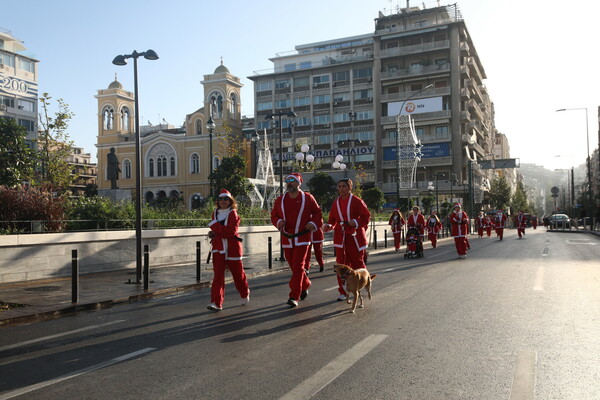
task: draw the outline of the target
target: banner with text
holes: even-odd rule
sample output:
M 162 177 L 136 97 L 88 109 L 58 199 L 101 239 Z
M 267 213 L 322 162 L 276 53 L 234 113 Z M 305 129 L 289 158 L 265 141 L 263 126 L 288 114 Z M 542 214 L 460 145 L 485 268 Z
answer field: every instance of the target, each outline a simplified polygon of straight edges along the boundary
M 402 115 L 406 115 L 423 113 L 443 111 L 443 106 L 442 97 L 434 97 L 432 98 L 416 99 L 412 99 L 408 101 L 404 104 L 404 110 L 402 111 Z M 394 116 L 400 114 L 400 108 L 404 102 L 400 102 L 392 102 L 388 103 L 388 116 Z

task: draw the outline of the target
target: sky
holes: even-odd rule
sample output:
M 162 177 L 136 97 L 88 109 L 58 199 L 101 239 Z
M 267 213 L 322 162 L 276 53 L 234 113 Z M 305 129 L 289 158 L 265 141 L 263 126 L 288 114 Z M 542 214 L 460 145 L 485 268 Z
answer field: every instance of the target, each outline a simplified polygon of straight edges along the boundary
M 38 91 L 64 100 L 75 114 L 68 131 L 71 139 L 95 158 L 97 129 L 97 90 L 107 88 L 116 75 L 126 90 L 133 91 L 133 66 L 118 67 L 111 63 L 115 56 L 154 49 L 161 59 L 154 61 L 140 59 L 138 65 L 141 124 L 159 124 L 163 119 L 172 125 L 182 126 L 186 115 L 202 107 L 202 76 L 212 73 L 222 60 L 227 69 L 242 80 L 242 115 L 253 116 L 253 84 L 247 77 L 273 66 L 269 59 L 277 54 L 294 50 L 297 45 L 374 32 L 374 20 L 380 11 L 387 15 L 398 6 L 406 7 L 406 0 L 304 0 L 300 2 L 288 0 L 231 0 L 227 1 L 175 0 L 168 2 L 153 0 L 31 0 L 27 2 L 3 2 L 1 6 L 0 27 L 11 31 L 28 49 L 23 53 L 39 60 Z M 587 134 L 591 154 L 598 145 L 598 112 L 600 90 L 599 57 L 595 46 L 600 2 L 589 0 L 574 2 L 551 0 L 457 0 L 449 2 L 441 1 L 441 5 L 458 4 L 486 74 L 485 84 L 495 105 L 495 126 L 510 139 L 511 157 L 519 158 L 521 163 L 535 163 L 551 169 L 566 168 L 584 163 L 587 156 Z M 563 108 L 588 108 L 587 131 L 585 110 L 555 112 Z M 423 3 L 413 0 L 409 5 L 422 7 Z M 425 5 L 432 8 L 436 1 L 426 0 Z

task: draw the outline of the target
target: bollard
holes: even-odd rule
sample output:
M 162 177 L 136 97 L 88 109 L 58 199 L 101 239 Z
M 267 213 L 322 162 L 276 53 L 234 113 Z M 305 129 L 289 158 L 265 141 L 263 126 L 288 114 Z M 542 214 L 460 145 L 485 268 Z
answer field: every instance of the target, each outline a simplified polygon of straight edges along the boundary
M 148 245 L 144 245 L 144 257 L 143 274 L 144 286 L 144 290 L 148 290 L 149 288 L 149 247 Z
M 387 248 L 388 247 L 387 234 L 387 230 L 384 230 L 384 248 Z
M 377 230 L 375 230 L 373 231 L 374 235 L 374 249 L 377 249 Z
M 72 250 L 72 303 L 77 303 L 79 300 L 79 273 L 78 254 L 78 250 Z
M 201 242 L 197 240 L 196 245 L 196 279 L 197 283 L 201 282 Z
M 268 237 L 268 267 L 270 271 L 272 268 L 272 238 L 270 237 Z

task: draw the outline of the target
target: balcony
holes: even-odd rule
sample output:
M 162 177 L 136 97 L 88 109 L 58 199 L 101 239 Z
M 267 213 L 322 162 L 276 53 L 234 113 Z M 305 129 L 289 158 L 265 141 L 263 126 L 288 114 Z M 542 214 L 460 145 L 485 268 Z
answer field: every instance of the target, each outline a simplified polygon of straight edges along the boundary
M 441 49 L 445 49 L 450 47 L 450 40 L 442 40 L 444 41 L 439 41 L 419 44 L 417 45 L 398 47 L 381 50 L 380 58 L 394 57 L 417 53 L 422 53 L 428 51 L 432 51 Z
M 419 92 L 420 91 L 407 91 L 409 92 L 390 93 L 384 94 L 380 97 L 382 102 L 389 101 L 402 101 Z M 449 87 L 443 87 L 441 88 L 429 89 L 421 92 L 423 93 L 418 97 L 427 97 L 449 95 L 451 91 Z
M 422 75 L 428 75 L 436 73 L 446 73 L 450 71 L 450 63 L 445 64 L 422 66 L 410 67 L 408 68 L 381 72 L 381 80 L 396 78 L 401 78 L 412 77 Z

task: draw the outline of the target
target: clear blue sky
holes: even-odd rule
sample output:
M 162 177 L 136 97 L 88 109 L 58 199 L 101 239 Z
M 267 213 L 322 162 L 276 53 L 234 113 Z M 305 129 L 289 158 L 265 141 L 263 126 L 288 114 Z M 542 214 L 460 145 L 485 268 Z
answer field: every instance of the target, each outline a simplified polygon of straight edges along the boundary
M 202 88 L 200 82 L 205 74 L 212 73 L 222 58 L 232 73 L 243 79 L 242 114 L 253 115 L 252 81 L 245 79 L 256 71 L 271 68 L 270 58 L 278 52 L 292 51 L 296 45 L 373 32 L 377 12 L 406 5 L 405 0 L 306 0 L 302 1 L 246 0 L 215 1 L 199 0 L 175 0 L 168 2 L 152 0 L 31 0 L 27 2 L 2 2 L 0 26 L 25 42 L 26 54 L 39 59 L 39 90 L 64 99 L 76 114 L 69 128 L 70 137 L 94 156 L 97 130 L 96 90 L 106 88 L 116 74 L 127 90 L 133 90 L 133 67 L 115 67 L 111 62 L 115 55 L 154 49 L 161 58 L 157 61 L 139 60 L 140 121 L 156 124 L 163 120 L 180 127 L 186 115 L 202 106 Z M 512 156 L 552 168 L 565 168 L 585 162 L 586 152 L 585 110 L 556 113 L 555 109 L 587 107 L 589 115 L 590 152 L 597 148 L 599 92 L 598 49 L 593 46 L 597 38 L 597 17 L 600 13 L 600 2 L 584 1 L 576 3 L 554 0 L 501 1 L 483 0 L 463 0 L 458 3 L 488 77 L 486 84 L 495 105 L 495 126 L 509 137 Z M 436 2 L 428 0 L 424 4 L 435 7 Z M 413 0 L 411 6 L 423 4 Z

